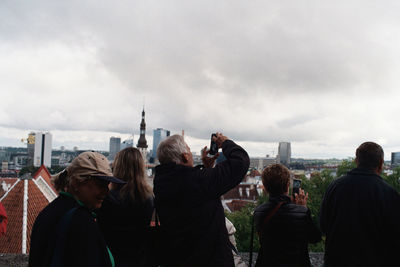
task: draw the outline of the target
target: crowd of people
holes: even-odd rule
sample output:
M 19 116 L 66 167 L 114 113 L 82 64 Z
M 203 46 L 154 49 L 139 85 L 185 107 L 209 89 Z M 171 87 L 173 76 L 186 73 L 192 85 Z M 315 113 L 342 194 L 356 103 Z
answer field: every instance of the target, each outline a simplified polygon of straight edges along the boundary
M 122 150 L 116 156 L 111 170 L 108 160 L 101 154 L 94 152 L 83 152 L 63 171 L 52 178 L 60 195 L 40 213 L 36 220 L 32 231 L 29 260 L 29 267 L 66 266 L 104 266 L 189 267 L 193 266 L 222 267 L 246 266 L 237 252 L 233 235 L 235 228 L 225 217 L 220 197 L 239 184 L 247 173 L 250 161 L 246 151 L 221 133 L 217 133 L 213 138 L 226 159 L 216 164 L 217 155 L 210 156 L 206 146 L 202 151 L 202 165 L 194 166 L 193 157 L 189 147 L 181 135 L 174 135 L 167 138 L 158 145 L 157 154 L 160 164 L 155 168 L 154 187 L 150 187 L 147 181 L 144 161 L 140 151 L 133 147 Z M 400 248 L 400 195 L 380 177 L 383 165 L 383 150 L 378 144 L 367 142 L 360 145 L 356 152 L 357 167 L 331 184 L 325 194 L 321 208 L 319 225 L 314 224 L 307 206 L 308 194 L 301 189 L 293 197 L 290 193 L 291 172 L 282 164 L 274 164 L 265 168 L 262 174 L 262 183 L 270 201 L 256 208 L 254 212 L 255 229 L 259 237 L 260 246 L 256 266 L 311 266 L 307 245 L 320 241 L 325 234 L 325 266 L 391 266 Z

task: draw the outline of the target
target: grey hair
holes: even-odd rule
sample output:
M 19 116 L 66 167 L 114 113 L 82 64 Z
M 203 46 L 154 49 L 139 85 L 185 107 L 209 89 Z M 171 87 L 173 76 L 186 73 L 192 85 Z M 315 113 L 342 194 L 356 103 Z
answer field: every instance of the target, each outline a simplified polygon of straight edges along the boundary
M 185 142 L 183 137 L 180 135 L 172 135 L 164 140 L 160 143 L 157 149 L 157 156 L 161 164 L 172 163 L 172 162 L 178 164 L 182 162 L 182 154 L 188 152 L 187 146 Z

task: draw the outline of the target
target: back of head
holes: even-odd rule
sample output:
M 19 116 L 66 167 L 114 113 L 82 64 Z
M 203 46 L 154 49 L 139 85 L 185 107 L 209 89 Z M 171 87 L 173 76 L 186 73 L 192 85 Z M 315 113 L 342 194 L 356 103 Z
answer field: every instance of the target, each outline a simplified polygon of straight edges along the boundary
M 276 195 L 285 194 L 287 191 L 290 180 L 290 173 L 289 171 L 284 165 L 280 164 L 272 164 L 264 169 L 262 173 L 262 181 L 265 188 L 271 196 L 272 195 Z
M 182 154 L 187 152 L 188 149 L 183 137 L 180 135 L 173 135 L 169 137 L 168 137 L 159 144 L 157 150 L 157 157 L 161 164 L 174 163 L 178 164 L 182 162 Z
M 357 167 L 372 170 L 379 168 L 380 168 L 384 158 L 384 154 L 383 150 L 381 146 L 373 142 L 365 142 L 358 147 L 356 151 L 356 159 Z
M 129 194 L 133 200 L 139 199 L 145 201 L 151 194 L 151 189 L 150 185 L 146 182 L 145 165 L 144 160 L 142 154 L 137 148 L 129 147 L 122 150 L 116 154 L 113 164 L 113 175 L 126 182 L 122 187 L 120 192 L 122 197 L 123 197 Z

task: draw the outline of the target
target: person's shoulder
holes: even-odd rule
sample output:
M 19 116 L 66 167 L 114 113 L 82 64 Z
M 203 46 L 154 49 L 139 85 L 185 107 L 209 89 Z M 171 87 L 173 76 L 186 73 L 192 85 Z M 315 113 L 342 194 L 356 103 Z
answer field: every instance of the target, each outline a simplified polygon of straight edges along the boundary
M 290 202 L 285 205 L 282 206 L 282 210 L 285 210 L 289 212 L 297 213 L 301 214 L 305 214 L 310 210 L 307 207 Z
M 60 195 L 46 206 L 38 215 L 36 219 L 38 221 L 51 221 L 55 219 L 61 215 L 66 211 L 73 207 L 73 202 L 69 201 L 64 196 Z
M 267 203 L 264 203 L 255 208 L 254 213 L 264 213 L 269 210 L 271 205 L 270 202 L 265 202 Z

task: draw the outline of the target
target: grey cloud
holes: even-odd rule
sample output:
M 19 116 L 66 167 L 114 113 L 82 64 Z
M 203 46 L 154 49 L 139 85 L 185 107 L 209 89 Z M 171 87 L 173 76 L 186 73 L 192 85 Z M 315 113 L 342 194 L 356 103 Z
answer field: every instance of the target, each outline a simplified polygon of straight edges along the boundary
M 100 102 L 99 107 L 74 104 L 75 111 L 65 105 L 58 110 L 56 103 L 48 106 L 53 110 L 45 120 L 35 119 L 48 114 L 43 111 L 27 116 L 23 112 L 10 115 L 10 122 L 0 124 L 16 127 L 37 126 L 68 130 L 99 130 L 129 133 L 138 129 L 141 107 L 145 96 L 148 130 L 162 126 L 178 133 L 182 128 L 196 138 L 208 138 L 211 131 L 222 130 L 242 141 L 276 142 L 283 139 L 300 142 L 328 140 L 348 142 L 361 136 L 347 137 L 353 132 L 358 134 L 370 111 L 358 113 L 351 106 L 351 101 L 341 100 L 347 98 L 359 103 L 358 95 L 363 94 L 373 97 L 377 88 L 384 88 L 393 94 L 393 80 L 399 68 L 394 56 L 399 42 L 392 37 L 399 34 L 395 1 L 376 2 L 340 1 L 329 3 L 316 1 L 292 3 L 255 1 L 202 1 L 198 3 L 183 1 L 136 1 L 116 4 L 108 1 L 38 1 L 31 3 L 4 1 L 0 10 L 0 41 L 24 47 L 60 42 L 74 49 L 92 47 L 96 58 L 103 69 L 118 80 L 118 84 L 110 82 L 110 88 L 92 100 Z M 37 84 L 41 92 L 60 91 L 45 84 Z M 356 115 L 348 116 L 345 109 Z M 49 102 L 57 98 L 52 95 Z

